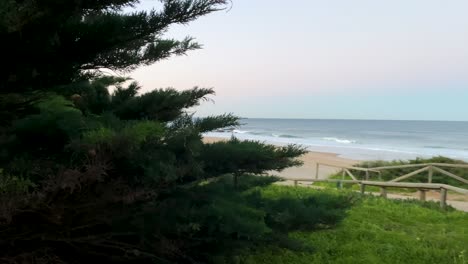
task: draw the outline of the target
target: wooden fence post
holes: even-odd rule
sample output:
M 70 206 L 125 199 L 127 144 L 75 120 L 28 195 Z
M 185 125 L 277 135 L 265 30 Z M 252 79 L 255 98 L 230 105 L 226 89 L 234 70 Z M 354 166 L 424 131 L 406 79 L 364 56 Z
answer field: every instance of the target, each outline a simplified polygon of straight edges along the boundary
M 419 196 L 421 201 L 426 201 L 426 190 L 422 189 L 420 189 L 419 192 Z
M 443 209 L 445 209 L 446 205 L 447 193 L 447 189 L 443 188 L 441 188 L 440 191 L 440 207 Z
M 386 187 L 381 187 L 381 197 L 386 198 L 387 198 L 387 191 Z
M 316 173 L 315 178 L 318 179 L 319 175 L 319 163 L 317 163 L 316 166 Z
M 364 177 L 366 177 L 366 181 L 370 180 L 369 179 L 369 172 L 367 169 L 365 172 L 366 176 Z
M 361 183 L 360 190 L 362 195 L 363 194 L 365 193 L 365 184 Z
M 345 180 L 345 176 L 346 172 L 344 168 L 342 171 L 342 180 Z
M 429 166 L 428 175 L 428 183 L 432 183 L 433 171 L 433 166 L 431 166 L 433 165 Z
M 297 187 L 298 185 L 298 181 L 296 180 L 294 180 L 294 186 Z
M 337 188 L 339 189 L 343 189 L 343 182 L 341 181 L 337 181 Z

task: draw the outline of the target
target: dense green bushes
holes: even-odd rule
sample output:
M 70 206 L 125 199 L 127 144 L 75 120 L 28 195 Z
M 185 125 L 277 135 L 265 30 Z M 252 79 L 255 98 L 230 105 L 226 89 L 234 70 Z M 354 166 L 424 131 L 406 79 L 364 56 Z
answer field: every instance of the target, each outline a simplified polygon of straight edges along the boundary
M 189 250 L 189 255 L 202 259 L 193 259 L 203 261 L 225 259 L 228 263 L 244 250 L 254 249 L 260 245 L 271 245 L 292 250 L 306 250 L 311 251 L 312 247 L 304 247 L 299 241 L 289 238 L 289 233 L 295 231 L 308 231 L 332 228 L 344 218 L 347 210 L 358 197 L 353 193 L 343 193 L 339 195 L 335 195 L 322 192 L 304 192 L 300 189 L 270 186 L 266 189 L 260 186 L 265 186 L 278 179 L 271 177 L 261 177 L 244 175 L 237 188 L 234 187 L 229 176 L 222 177 L 179 190 L 173 193 L 162 202 L 158 202 L 154 207 L 165 218 L 157 218 L 152 221 L 158 229 L 155 233 L 165 233 L 165 237 L 171 237 L 175 241 L 166 241 L 171 245 L 179 243 L 185 245 L 184 250 Z
M 37 113 L 16 120 L 10 128 L 12 138 L 4 145 L 7 156 L 2 162 L 3 169 L 1 195 L 8 203 L 1 204 L 2 221 L 0 231 L 4 230 L 0 243 L 14 242 L 5 247 L 3 259 L 20 260 L 23 255 L 27 259 L 47 259 L 49 255 L 64 262 L 95 260 L 128 262 L 158 260 L 189 262 L 193 259 L 206 260 L 211 253 L 220 252 L 228 248 L 228 244 L 245 244 L 249 241 L 263 239 L 270 230 L 266 223 L 265 211 L 252 205 L 250 200 L 236 192 L 231 181 L 228 186 L 222 181 L 197 187 L 198 181 L 214 179 L 224 174 L 239 175 L 246 172 L 261 174 L 268 170 L 280 169 L 299 164 L 294 158 L 306 151 L 298 146 L 276 147 L 253 141 L 240 141 L 234 138 L 223 143 L 203 144 L 201 132 L 237 124 L 237 118 L 229 115 L 196 120 L 179 108 L 176 112 L 181 114 L 169 122 L 146 118 L 128 120 L 117 117 L 111 108 L 100 114 L 80 110 L 62 96 L 54 95 L 41 100 L 37 105 Z M 201 99 L 199 88 L 182 92 L 170 91 L 171 97 L 180 96 L 189 101 L 180 105 L 191 106 Z M 142 94 L 119 99 L 124 105 L 127 100 L 146 96 Z M 46 237 L 44 244 L 37 241 L 37 237 Z M 166 89 L 151 92 L 165 94 Z M 206 89 L 205 94 L 211 94 L 212 90 Z M 158 117 L 158 112 L 153 112 L 151 116 Z M 223 239 L 224 244 L 214 243 Z M 127 252 L 140 252 L 132 255 Z

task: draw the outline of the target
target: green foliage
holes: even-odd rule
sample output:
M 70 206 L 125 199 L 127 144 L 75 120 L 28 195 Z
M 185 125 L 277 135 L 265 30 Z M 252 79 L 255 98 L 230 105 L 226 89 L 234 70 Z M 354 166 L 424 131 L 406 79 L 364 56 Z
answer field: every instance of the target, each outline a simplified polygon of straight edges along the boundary
M 209 173 L 216 174 L 233 173 L 237 174 L 248 173 L 261 174 L 271 170 L 281 170 L 288 167 L 301 165 L 302 163 L 294 158 L 307 152 L 305 148 L 295 145 L 290 145 L 279 147 L 256 141 L 248 141 L 250 140 L 241 141 L 234 137 L 227 141 L 223 141 L 205 145 L 202 153 L 202 157 L 205 162 L 206 169 Z
M 231 114 L 225 114 L 217 116 L 210 116 L 203 118 L 194 118 L 193 115 L 188 114 L 184 114 L 177 119 L 171 122 L 170 129 L 173 131 L 184 131 L 195 130 L 200 133 L 202 133 L 217 130 L 215 129 L 236 127 L 240 125 L 239 118 Z
M 117 86 L 112 96 L 112 104 L 117 106 L 135 97 L 138 93 L 141 87 L 135 82 L 132 82 L 127 88 L 123 88 L 121 85 Z
M 161 123 L 153 121 L 142 121 L 140 122 L 136 122 L 130 125 L 124 129 L 123 134 L 128 136 L 131 137 L 136 144 L 140 144 L 146 141 L 151 137 L 159 137 L 163 135 L 164 129 L 163 125 Z
M 223 114 L 225 115 L 215 116 L 210 116 L 203 118 L 198 118 L 195 120 L 193 125 L 201 132 L 204 132 L 213 131 L 220 128 L 231 127 L 236 127 L 240 125 L 239 120 L 239 118 L 231 114 Z M 193 120 L 191 117 L 189 121 Z
M 83 143 L 87 144 L 96 145 L 106 143 L 110 143 L 112 138 L 116 135 L 115 134 L 111 129 L 103 127 L 100 128 L 95 130 L 93 130 L 89 131 L 83 134 Z
M 327 193 L 318 191 L 313 193 L 291 187 L 272 186 L 264 192 L 271 200 L 264 205 L 268 213 L 266 221 L 269 225 L 280 231 L 285 232 L 300 230 L 327 229 L 332 227 L 342 219 L 344 218 L 347 208 L 357 200 L 357 195 L 353 193 L 345 193 L 339 196 L 331 195 Z
M 35 184 L 29 180 L 14 176 L 11 176 L 3 174 L 3 170 L 0 169 L 0 197 L 5 198 L 5 196 L 8 196 L 23 195 L 29 192 L 30 190 L 31 189 L 35 187 Z
M 333 227 L 345 217 L 346 211 L 355 201 L 356 195 L 352 193 L 344 193 L 333 195 L 322 192 L 305 192 L 301 189 L 273 186 L 267 186 L 272 182 L 278 180 L 272 177 L 263 177 L 244 175 L 242 183 L 235 189 L 228 177 L 223 177 L 173 192 L 170 197 L 157 204 L 156 208 L 165 218 L 152 218 L 150 222 L 155 223 L 159 230 L 151 230 L 145 229 L 144 232 L 150 234 L 154 232 L 173 238 L 184 238 L 184 244 L 188 248 L 180 247 L 190 255 L 200 261 L 212 260 L 226 257 L 233 258 L 244 250 L 256 248 L 257 244 L 268 245 L 275 245 L 279 247 L 294 250 L 298 248 L 305 249 L 299 242 L 289 238 L 287 233 L 300 230 L 315 230 Z M 167 242 L 172 245 L 178 244 L 177 241 Z M 173 210 L 176 205 L 178 210 Z
M 72 139 L 78 137 L 84 126 L 81 112 L 75 108 L 71 103 L 60 96 L 53 95 L 43 100 L 36 105 L 38 109 L 39 113 L 28 116 L 18 120 L 14 123 L 12 128 L 16 138 L 15 144 L 11 147 L 12 151 L 29 151 L 38 152 L 37 155 L 50 155 L 50 152 L 55 152 L 63 148 L 66 143 Z
M 201 100 L 206 100 L 206 96 L 214 93 L 213 89 L 198 88 L 196 87 L 192 89 L 180 92 L 172 88 L 155 90 L 140 96 L 135 96 L 124 101 L 116 107 L 115 114 L 120 118 L 125 120 L 132 119 L 147 119 L 156 120 L 164 122 L 171 121 L 182 115 L 183 113 L 182 109 L 190 108 L 199 104 Z
M 277 147 L 258 142 L 233 140 L 224 143 L 204 144 L 201 133 L 216 129 L 238 125 L 238 118 L 232 115 L 211 116 L 206 118 L 194 118 L 185 111 L 205 98 L 213 90 L 196 88 L 180 92 L 173 89 L 157 90 L 139 96 L 137 84 L 132 83 L 124 89 L 122 79 L 101 78 L 76 85 L 72 95 L 44 94 L 42 100 L 35 105 L 37 112 L 15 121 L 11 129 L 11 140 L 7 146 L 9 158 L 0 163 L 8 175 L 21 175 L 13 183 L 29 184 L 32 194 L 0 206 L 6 224 L 0 227 L 9 230 L 4 239 L 18 242 L 4 250 L 7 252 L 22 252 L 18 245 L 25 243 L 18 230 L 28 229 L 31 236 L 42 235 L 51 236 L 51 245 L 41 244 L 28 245 L 26 255 L 36 259 L 46 248 L 56 258 L 69 263 L 68 253 L 84 262 L 99 256 L 105 262 L 112 258 L 132 263 L 135 259 L 124 254 L 116 257 L 105 248 L 108 243 L 118 243 L 121 252 L 139 250 L 146 260 L 164 259 L 182 261 L 193 259 L 205 260 L 226 250 L 229 245 L 238 249 L 275 237 L 286 244 L 290 243 L 285 234 L 289 229 L 332 225 L 344 216 L 335 212 L 346 209 L 338 206 L 336 210 L 318 209 L 321 200 L 296 201 L 289 199 L 271 201 L 263 199 L 260 190 L 251 191 L 253 184 L 263 185 L 262 181 L 246 178 L 236 188 L 224 178 L 205 185 L 192 185 L 202 179 L 215 179 L 224 174 L 262 173 L 300 164 L 295 158 L 306 151 L 298 146 Z M 120 85 L 114 94 L 101 97 L 91 91 L 109 89 L 107 85 Z M 71 253 L 63 248 L 69 245 L 74 248 L 80 245 L 81 250 Z M 318 220 L 309 222 L 299 220 L 298 216 Z M 129 238 L 120 238 L 119 233 L 130 233 Z M 348 203 L 339 202 L 325 205 L 332 206 Z M 32 225 L 31 220 L 40 219 L 37 225 Z
M 430 202 L 424 208 L 419 201 L 397 201 L 368 196 L 349 210 L 346 218 L 336 227 L 318 232 L 302 231 L 292 233 L 290 237 L 301 241 L 306 245 L 314 247 L 314 252 L 284 249 L 273 245 L 265 245 L 249 251 L 245 250 L 243 255 L 238 258 L 240 263 L 266 263 L 270 264 L 281 263 L 344 263 L 416 263 L 451 263 L 456 264 L 467 263 L 468 255 L 466 248 L 468 241 L 468 218 L 466 213 L 452 210 L 448 212 L 438 209 L 437 205 L 432 209 L 426 207 L 433 207 Z M 299 188 L 304 192 L 315 193 L 315 190 L 308 188 Z M 335 193 L 328 190 L 326 193 Z
M 139 145 L 147 141 L 151 137 L 159 137 L 163 136 L 164 128 L 162 124 L 154 121 L 140 121 L 138 122 L 130 122 L 124 126 L 124 128 L 119 131 L 114 130 L 111 128 L 105 127 L 101 127 L 97 129 L 88 131 L 84 133 L 83 132 L 82 141 L 85 144 L 93 145 L 95 146 L 105 144 L 111 145 L 114 140 L 116 140 L 116 137 L 125 137 L 129 139 L 134 145 Z

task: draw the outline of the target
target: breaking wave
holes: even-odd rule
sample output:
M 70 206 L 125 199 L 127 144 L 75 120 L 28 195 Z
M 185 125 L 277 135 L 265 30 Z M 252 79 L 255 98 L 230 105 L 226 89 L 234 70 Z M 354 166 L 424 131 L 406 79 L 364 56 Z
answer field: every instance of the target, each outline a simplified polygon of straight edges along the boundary
M 332 137 L 325 137 L 321 139 L 327 141 L 332 141 L 337 143 L 346 144 L 353 144 L 358 142 L 354 140 L 343 139 Z

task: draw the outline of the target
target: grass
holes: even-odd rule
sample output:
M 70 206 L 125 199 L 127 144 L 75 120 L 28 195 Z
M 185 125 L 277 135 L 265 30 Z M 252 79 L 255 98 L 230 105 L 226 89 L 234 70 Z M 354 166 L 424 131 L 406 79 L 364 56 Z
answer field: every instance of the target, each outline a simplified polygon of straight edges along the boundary
M 282 263 L 392 263 L 445 263 L 468 264 L 468 214 L 451 209 L 444 211 L 438 208 L 438 204 L 430 202 L 388 200 L 377 197 L 365 196 L 349 210 L 346 217 L 335 227 L 329 229 L 317 231 L 300 231 L 289 233 L 290 237 L 300 240 L 307 246 L 314 249 L 310 251 L 304 250 L 295 251 L 272 246 L 260 247 L 245 253 L 237 259 L 239 263 L 265 263 L 269 264 Z M 280 197 L 291 196 L 299 198 L 305 196 L 317 195 L 322 192 L 337 195 L 341 195 L 335 190 L 316 190 L 309 188 L 272 185 L 261 189 L 264 197 Z

